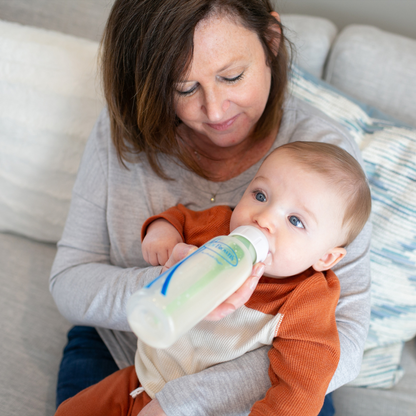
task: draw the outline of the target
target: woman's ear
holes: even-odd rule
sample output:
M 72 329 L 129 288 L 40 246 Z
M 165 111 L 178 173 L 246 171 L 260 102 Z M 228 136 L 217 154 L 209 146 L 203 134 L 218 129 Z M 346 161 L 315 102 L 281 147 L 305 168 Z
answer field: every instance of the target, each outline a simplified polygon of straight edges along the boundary
M 280 22 L 281 21 L 280 16 L 276 11 L 273 11 L 269 13 L 274 17 L 275 17 L 276 20 Z
M 269 45 L 275 55 L 277 56 L 279 49 L 281 36 L 281 31 L 280 26 L 276 23 L 277 24 L 273 24 L 272 28 L 271 28 L 274 33 L 275 31 L 275 35 L 272 38 L 268 40 Z M 273 11 L 270 13 L 279 23 L 281 22 L 279 14 L 275 11 Z
M 312 266 L 314 270 L 319 272 L 320 271 L 328 270 L 335 266 L 346 254 L 346 252 L 345 248 L 341 247 L 336 247 L 332 249 L 331 249 Z

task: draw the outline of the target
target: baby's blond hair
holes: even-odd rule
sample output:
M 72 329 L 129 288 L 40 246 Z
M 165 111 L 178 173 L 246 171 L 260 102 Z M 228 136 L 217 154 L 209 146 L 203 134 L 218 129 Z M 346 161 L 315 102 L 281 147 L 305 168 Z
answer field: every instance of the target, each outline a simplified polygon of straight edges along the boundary
M 346 238 L 343 246 L 350 244 L 357 236 L 361 231 L 370 216 L 371 210 L 371 195 L 369 186 L 364 172 L 357 160 L 346 151 L 335 145 L 327 143 L 317 142 L 303 142 L 300 141 L 286 144 L 278 148 L 273 151 L 287 151 L 296 160 L 310 170 L 325 176 L 329 184 L 334 185 L 346 202 L 342 226 L 346 232 Z

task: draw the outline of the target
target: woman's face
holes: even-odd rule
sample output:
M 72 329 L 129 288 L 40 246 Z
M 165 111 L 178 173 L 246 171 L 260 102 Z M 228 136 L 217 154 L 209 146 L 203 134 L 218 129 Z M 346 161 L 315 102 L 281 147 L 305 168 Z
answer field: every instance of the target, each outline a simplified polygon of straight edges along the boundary
M 257 34 L 245 28 L 230 16 L 214 16 L 202 21 L 197 25 L 194 36 L 194 51 L 193 58 L 188 75 L 176 84 L 176 114 L 182 121 L 201 141 L 201 145 L 225 148 L 240 144 L 249 136 L 264 110 L 268 99 L 271 81 L 271 72 L 266 63 L 266 56 Z

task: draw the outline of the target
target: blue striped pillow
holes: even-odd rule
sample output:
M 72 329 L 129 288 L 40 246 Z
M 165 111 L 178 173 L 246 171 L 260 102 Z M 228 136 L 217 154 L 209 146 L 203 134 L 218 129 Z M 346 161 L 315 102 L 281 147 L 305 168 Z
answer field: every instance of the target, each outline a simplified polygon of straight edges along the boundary
M 362 387 L 387 388 L 392 386 L 402 377 L 403 371 L 400 367 L 400 360 L 403 343 L 416 335 L 416 130 L 346 96 L 322 81 L 294 67 L 292 76 L 291 89 L 292 94 L 318 108 L 347 128 L 360 146 L 372 193 L 372 213 L 373 233 L 371 246 L 372 296 L 372 308 L 370 328 L 366 344 L 362 368 L 358 378 L 349 384 Z

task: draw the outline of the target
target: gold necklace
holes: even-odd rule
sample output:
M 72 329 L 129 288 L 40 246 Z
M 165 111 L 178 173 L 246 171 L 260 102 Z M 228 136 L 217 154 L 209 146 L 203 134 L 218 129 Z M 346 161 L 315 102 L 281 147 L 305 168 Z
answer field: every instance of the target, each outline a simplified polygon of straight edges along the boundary
M 212 191 L 212 190 L 209 183 L 208 185 L 209 189 L 209 193 L 211 194 L 210 201 L 211 203 L 215 203 L 216 199 L 217 196 L 222 187 L 223 183 L 221 183 L 221 184 L 215 193 L 213 192 Z M 196 157 L 200 162 L 201 158 L 201 157 L 199 153 L 195 150 L 194 149 L 194 153 Z M 208 180 L 208 183 L 212 182 Z
M 211 189 L 210 191 L 211 195 L 210 202 L 213 203 L 215 202 L 215 199 L 220 189 L 217 189 L 219 190 L 215 193 L 212 193 Z

